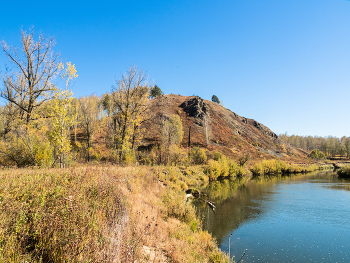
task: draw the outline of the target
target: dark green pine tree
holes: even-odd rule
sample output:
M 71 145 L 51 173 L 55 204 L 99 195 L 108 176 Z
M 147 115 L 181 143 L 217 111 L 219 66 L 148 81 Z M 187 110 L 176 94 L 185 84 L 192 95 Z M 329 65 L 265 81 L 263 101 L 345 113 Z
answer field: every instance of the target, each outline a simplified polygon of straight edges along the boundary
M 212 101 L 216 103 L 220 104 L 220 102 L 219 98 L 215 95 L 212 96 Z
M 150 89 L 150 98 L 154 98 L 161 95 L 165 95 L 164 94 L 160 88 L 156 85 Z

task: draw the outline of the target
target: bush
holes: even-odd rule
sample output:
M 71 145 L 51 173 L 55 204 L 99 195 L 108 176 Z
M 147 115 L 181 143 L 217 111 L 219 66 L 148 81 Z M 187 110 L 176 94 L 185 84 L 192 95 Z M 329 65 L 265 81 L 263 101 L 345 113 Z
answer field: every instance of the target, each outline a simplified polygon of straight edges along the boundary
M 264 168 L 262 164 L 263 163 L 255 163 L 251 169 L 250 171 L 251 171 L 253 176 L 260 176 L 264 175 Z
M 302 173 L 311 172 L 316 170 L 320 170 L 320 167 L 316 165 L 304 166 L 293 165 L 289 165 L 286 163 L 282 161 L 278 161 L 271 159 L 273 160 L 264 160 L 260 163 L 255 163 L 251 169 L 250 169 L 253 175 L 256 176 L 267 175 L 283 173 L 293 174 L 294 173 Z
M 186 151 L 182 148 L 176 145 L 171 145 L 169 148 L 169 152 L 170 160 L 171 164 L 176 166 L 177 165 L 183 164 L 186 161 L 187 155 Z
M 6 166 L 11 166 L 15 165 L 18 167 L 32 166 L 49 167 L 54 164 L 53 148 L 44 132 L 44 131 L 34 130 L 29 128 L 21 127 L 16 130 L 16 133 L 11 133 L 5 141 L 0 142 L 0 147 L 2 150 L 0 153 L 0 164 Z
M 272 159 L 273 160 L 263 160 L 262 163 L 264 171 L 264 174 L 276 174 L 277 172 L 276 165 L 276 161 Z
M 245 170 L 243 166 L 242 168 L 241 165 L 238 169 L 237 173 L 237 177 L 241 177 L 247 174 L 246 168 Z
M 229 176 L 233 177 L 238 175 L 241 169 L 236 167 L 238 165 L 231 160 L 229 160 L 226 156 L 222 156 L 218 161 L 213 160 L 209 160 L 208 164 L 205 169 L 204 172 L 209 176 L 209 180 L 211 181 L 215 180 L 219 177 L 225 177 Z
M 137 151 L 137 159 L 140 164 L 145 165 L 151 165 L 152 163 L 151 156 L 150 158 L 150 153 L 148 153 L 143 151 L 139 151 L 138 153 Z
M 340 168 L 337 172 L 337 173 L 339 176 L 340 177 L 350 177 L 350 165 L 348 164 L 349 165 L 345 165 Z
M 214 160 L 209 160 L 208 164 L 205 170 L 205 173 L 209 176 L 209 180 L 211 181 L 215 180 L 220 176 L 221 172 L 221 167 L 219 162 Z
M 129 149 L 125 151 L 122 156 L 122 162 L 120 163 L 129 165 L 131 164 L 134 164 L 136 162 L 136 158 L 135 153 L 132 149 Z
M 194 163 L 195 164 L 202 164 L 206 162 L 207 160 L 207 156 L 205 150 L 205 149 L 197 147 L 193 147 L 190 152 L 190 156 Z
M 237 164 L 234 162 L 230 160 L 229 163 L 229 176 L 232 177 L 237 176 L 239 169 L 238 167 L 237 169 Z
M 214 154 L 214 158 L 212 158 L 216 161 L 219 161 L 223 156 L 223 154 L 219 152 L 215 152 Z
M 312 150 L 312 151 L 309 156 L 310 158 L 318 160 L 319 159 L 325 159 L 326 157 L 320 150 L 316 149 Z
M 239 158 L 239 165 L 242 167 L 248 162 L 251 157 L 249 153 L 245 153 L 247 154 L 242 154 Z
M 165 214 L 169 217 L 173 217 L 179 219 L 179 220 L 188 224 L 197 220 L 196 217 L 195 210 L 191 204 L 185 200 L 182 192 L 180 192 L 173 190 L 168 190 L 163 197 L 163 202 L 165 209 Z

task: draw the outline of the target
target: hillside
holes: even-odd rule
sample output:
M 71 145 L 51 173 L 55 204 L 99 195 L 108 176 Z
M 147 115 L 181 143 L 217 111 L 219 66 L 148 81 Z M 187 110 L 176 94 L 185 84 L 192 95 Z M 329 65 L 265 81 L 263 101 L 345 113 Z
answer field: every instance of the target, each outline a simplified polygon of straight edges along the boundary
M 160 143 L 161 127 L 162 122 L 173 114 L 178 114 L 182 120 L 184 135 L 182 143 L 184 147 L 188 147 L 189 133 L 190 129 L 190 146 L 196 146 L 205 147 L 209 150 L 215 151 L 219 151 L 236 160 L 243 153 L 249 153 L 254 160 L 261 159 L 280 158 L 284 160 L 293 162 L 304 161 L 307 154 L 305 151 L 283 144 L 276 134 L 267 127 L 260 123 L 254 120 L 240 116 L 228 109 L 214 102 L 202 99 L 197 96 L 184 96 L 171 94 L 157 97 L 149 101 L 149 109 L 151 113 L 151 119 L 143 125 L 145 132 L 143 141 L 143 145 L 148 148 Z M 206 130 L 208 135 L 208 146 L 206 142 Z

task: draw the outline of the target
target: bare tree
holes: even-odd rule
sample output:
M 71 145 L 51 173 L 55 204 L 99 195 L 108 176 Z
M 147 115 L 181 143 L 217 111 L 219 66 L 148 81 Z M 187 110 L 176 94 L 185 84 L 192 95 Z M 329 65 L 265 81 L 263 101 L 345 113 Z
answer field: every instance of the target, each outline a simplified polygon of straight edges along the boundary
M 17 48 L 8 46 L 4 40 L 1 44 L 2 48 L 5 54 L 13 66 L 12 68 L 7 68 L 5 76 L 2 76 L 4 87 L 1 89 L 0 96 L 20 109 L 23 113 L 23 119 L 27 124 L 36 119 L 43 116 L 34 116 L 35 110 L 39 107 L 46 101 L 50 99 L 49 93 L 54 87 L 52 81 L 58 72 L 58 63 L 59 55 L 54 55 L 52 49 L 55 45 L 55 40 L 51 37 L 47 38 L 40 34 L 37 41 L 34 40 L 34 31 L 33 27 L 28 34 L 26 31 L 21 30 L 21 50 L 19 53 Z

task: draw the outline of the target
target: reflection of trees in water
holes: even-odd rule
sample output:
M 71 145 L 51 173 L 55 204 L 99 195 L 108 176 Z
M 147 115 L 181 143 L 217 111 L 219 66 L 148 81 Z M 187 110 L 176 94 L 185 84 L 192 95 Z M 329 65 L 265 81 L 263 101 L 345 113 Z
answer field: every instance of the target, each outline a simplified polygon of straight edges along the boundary
M 196 207 L 197 213 L 202 220 L 204 229 L 210 231 L 217 240 L 219 245 L 228 234 L 249 220 L 253 220 L 262 215 L 269 212 L 269 206 L 261 206 L 261 201 L 272 200 L 275 193 L 274 188 L 277 188 L 277 182 L 281 182 L 286 183 L 290 182 L 307 181 L 311 182 L 315 179 L 319 178 L 328 183 L 327 187 L 332 186 L 329 182 L 342 182 L 335 177 L 333 172 L 316 172 L 314 173 L 286 176 L 282 175 L 230 180 L 217 181 L 211 183 L 201 191 L 208 194 L 207 199 L 215 202 L 216 208 L 216 214 L 211 210 L 206 203 L 198 201 L 194 201 Z M 350 190 L 350 186 L 348 185 L 343 189 Z M 338 184 L 333 184 L 337 187 L 342 187 Z
M 311 183 L 317 183 L 321 185 L 323 187 L 335 190 L 345 190 L 350 191 L 350 178 L 341 178 L 333 171 L 329 171 L 322 173 L 318 173 L 314 178 L 314 179 L 318 179 L 319 178 L 321 180 L 315 180 L 309 182 Z

